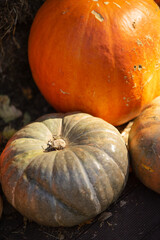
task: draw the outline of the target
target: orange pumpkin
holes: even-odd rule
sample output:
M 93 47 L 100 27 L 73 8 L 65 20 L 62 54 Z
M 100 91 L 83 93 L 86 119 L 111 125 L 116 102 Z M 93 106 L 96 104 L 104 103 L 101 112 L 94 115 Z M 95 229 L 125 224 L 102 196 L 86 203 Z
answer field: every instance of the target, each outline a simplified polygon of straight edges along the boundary
M 141 0 L 137 1 L 133 0 L 116 0 L 112 1 L 80 0 L 76 1 L 70 0 L 47 0 L 37 13 L 30 32 L 28 53 L 29 55 L 29 61 L 33 77 L 41 92 L 49 103 L 58 111 L 64 112 L 73 111 L 82 111 L 100 117 L 114 125 L 119 125 L 124 123 L 137 116 L 141 111 L 144 105 L 160 94 L 160 11 L 157 5 L 151 0 Z
M 149 188 L 159 193 L 160 193 L 160 97 L 155 98 L 142 112 L 136 119 L 133 124 L 130 131 L 129 136 L 129 149 L 131 157 L 131 162 L 133 170 L 138 178 L 139 178 L 141 182 Z

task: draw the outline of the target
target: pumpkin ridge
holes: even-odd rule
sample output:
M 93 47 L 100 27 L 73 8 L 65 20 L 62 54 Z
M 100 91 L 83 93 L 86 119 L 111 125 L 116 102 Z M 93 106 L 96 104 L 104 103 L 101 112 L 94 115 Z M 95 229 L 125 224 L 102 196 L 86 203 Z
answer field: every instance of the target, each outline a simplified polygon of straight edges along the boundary
M 14 147 L 13 143 L 18 144 L 18 142 L 22 140 L 26 141 L 30 140 L 28 141 L 32 140 L 30 141 L 35 141 L 35 143 L 28 142 L 28 144 L 34 146 L 35 145 L 36 146 L 37 144 L 37 147 L 41 147 L 42 151 L 43 149 L 43 145 L 46 145 L 46 142 L 45 141 L 33 138 L 29 138 L 21 137 L 19 138 L 17 138 L 13 140 L 11 146 L 10 144 L 9 149 L 13 148 Z M 37 149 L 40 150 L 40 149 L 41 148 Z M 28 151 L 27 149 L 26 151 Z M 23 151 L 24 153 L 24 150 Z
M 125 174 L 120 167 L 117 162 L 113 160 L 112 156 L 111 156 L 103 149 L 99 148 L 98 146 L 88 145 L 88 147 L 93 148 L 95 148 L 106 154 L 108 156 L 109 156 L 109 157 L 112 161 L 113 162 L 118 166 L 118 168 L 120 171 L 124 179 L 125 179 Z M 85 148 L 85 144 L 80 144 L 77 146 L 84 146 Z
M 91 118 L 93 117 L 87 114 L 86 116 L 85 114 L 85 116 L 81 118 L 77 121 L 75 122 L 77 123 L 71 125 L 73 126 L 67 131 L 69 132 L 65 133 L 64 128 L 65 128 L 64 124 L 65 118 L 63 118 L 62 123 L 63 128 L 62 126 L 63 130 L 62 128 L 62 136 L 67 137 L 74 127 L 78 124 L 83 120 L 87 118 Z M 70 123 L 72 120 L 71 118 Z
M 76 140 L 77 140 L 82 137 L 88 134 L 96 132 L 96 133 L 100 132 L 104 133 L 102 132 L 110 133 L 118 137 L 119 137 L 118 134 L 119 133 L 114 133 L 116 132 L 108 129 L 103 128 L 105 129 L 95 129 L 97 130 L 93 129 L 95 130 L 86 131 L 81 134 L 80 134 L 75 138 L 73 139 Z M 120 140 L 122 140 L 121 137 Z
M 103 150 L 99 148 L 94 146 L 88 145 L 86 149 L 85 145 L 82 149 L 85 148 L 85 152 L 86 150 L 88 152 L 87 148 L 89 148 L 93 149 L 93 148 L 97 149 L 102 152 L 103 152 L 108 156 L 110 160 L 112 160 L 113 163 L 117 165 L 119 170 L 120 170 L 122 178 L 125 179 L 124 186 L 125 184 L 126 183 L 128 174 L 127 175 L 125 178 L 125 173 L 123 173 L 123 172 L 118 164 L 114 161 L 113 162 L 113 158 L 110 156 L 109 155 L 108 153 L 107 153 Z M 106 174 L 107 174 L 104 168 L 103 166 L 103 168 L 104 170 Z M 113 201 L 116 199 L 114 196 Z M 101 166 L 103 165 L 99 162 L 97 163 L 101 164 Z M 77 146 L 81 146 L 83 145 L 79 145 Z M 110 184 L 111 186 L 112 188 L 112 184 Z M 91 154 L 90 151 L 89 153 Z M 123 187 L 122 188 L 123 190 Z M 114 194 L 115 196 L 115 193 Z
M 62 124 L 63 118 L 59 118 L 61 117 L 58 118 L 62 120 L 60 121 L 61 125 L 60 123 L 59 134 L 58 132 L 57 136 L 61 136 L 62 132 Z M 48 128 L 47 124 L 44 124 L 46 123 L 42 121 L 41 123 L 43 123 L 47 128 L 50 132 L 53 137 L 53 134 L 49 128 Z M 54 122 L 54 119 L 53 120 Z
M 43 150 L 43 146 L 41 146 L 41 148 L 38 148 L 39 147 L 39 145 L 37 146 L 37 149 L 30 149 L 29 151 L 28 149 L 25 151 L 24 149 L 20 151 L 15 154 L 14 150 L 13 150 L 13 147 L 16 147 L 10 144 L 11 145 L 6 148 L 6 149 L 4 149 L 4 151 L 3 151 L 3 158 L 6 159 L 6 161 L 3 160 L 3 165 L 2 165 L 2 162 L 0 162 L 0 165 L 1 167 L 0 167 L 2 169 L 2 167 L 4 167 L 4 164 L 8 163 L 10 161 L 10 158 L 12 158 L 13 157 L 12 155 L 14 155 L 14 157 L 20 156 L 19 155 L 30 152 L 31 153 L 37 151 L 37 155 L 39 151 L 39 154 L 43 153 L 44 150 Z M 15 142 L 17 140 L 18 141 L 19 139 L 22 139 L 22 138 L 20 138 L 13 141 L 12 143 Z M 6 155 L 11 155 L 11 156 L 8 157 L 8 156 L 7 156 L 7 158 L 6 158 Z M 12 153 L 12 151 L 14 152 Z M 11 153 L 13 154 L 11 155 Z M 34 144 L 37 145 L 37 144 Z M 32 145 L 32 146 L 34 146 Z M 33 139 L 32 139 L 33 140 Z M 37 140 L 36 141 L 37 141 Z M 41 148 L 42 148 L 42 149 Z
M 69 203 L 65 203 L 65 202 L 61 200 L 61 197 L 59 197 L 57 192 L 53 189 L 52 188 L 54 196 L 56 196 L 56 199 L 60 199 L 58 200 L 66 206 L 68 206 L 69 209 L 72 208 L 72 205 L 69 205 Z M 85 214 L 79 211 L 76 207 L 77 206 L 73 206 L 74 209 L 76 209 L 77 213 L 81 215 L 81 216 L 85 216 Z M 56 162 L 56 158 L 57 156 L 60 152 L 57 151 L 57 155 L 55 156 L 55 160 Z M 54 167 L 53 165 L 52 172 L 53 174 Z
M 37 156 L 33 157 L 30 161 L 28 165 L 25 165 L 27 166 L 23 169 L 22 174 L 21 173 L 18 179 L 18 180 L 13 188 L 12 193 L 12 198 L 11 202 L 13 206 L 16 206 L 15 201 L 15 192 L 18 185 L 18 184 L 23 176 L 25 172 L 28 167 L 29 165 L 30 167 L 30 164 L 34 161 Z
M 29 138 L 37 140 L 41 140 L 42 142 L 47 143 L 43 140 L 41 139 L 43 138 L 39 138 L 34 136 L 33 137 L 30 133 L 27 137 L 26 133 L 30 130 L 32 132 L 33 132 L 32 128 L 34 128 L 34 135 L 37 131 L 37 133 L 41 132 L 38 130 L 42 128 L 39 126 L 35 126 L 39 124 L 44 127 L 46 128 L 44 129 L 48 131 L 49 134 L 50 132 L 46 125 L 41 122 L 34 122 L 32 123 L 31 123 L 27 125 L 23 128 L 18 131 L 17 132 L 12 138 L 11 140 L 13 141 L 14 137 L 16 141 L 16 139 L 20 139 L 24 138 L 27 139 Z M 46 134 L 44 135 L 47 135 L 47 131 Z
M 76 211 L 72 211 L 74 210 L 69 207 L 71 206 L 69 206 L 57 196 L 55 196 L 55 192 L 53 192 L 53 194 L 42 186 L 41 183 L 38 182 L 36 178 L 36 180 L 28 175 L 27 173 L 26 175 L 26 171 L 35 159 L 37 156 L 33 158 L 30 162 L 24 169 L 21 175 L 19 176 L 18 181 L 17 181 L 15 186 L 12 191 L 12 195 L 14 195 L 12 199 L 12 202 L 13 206 L 16 206 L 15 202 L 15 198 L 14 198 L 15 196 L 16 188 L 23 177 L 24 175 L 28 180 L 32 181 L 32 184 L 37 185 L 42 191 L 46 193 L 46 192 L 50 195 L 54 197 L 56 201 L 64 206 L 68 209 L 69 209 L 70 212 L 75 214 L 76 215 L 86 216 L 84 215 L 76 209 Z M 58 155 L 58 150 L 57 153 Z M 53 166 L 54 168 L 54 163 Z M 55 157 L 56 159 L 56 156 Z
M 72 201 L 71 203 L 69 199 L 69 202 L 68 200 L 65 202 L 63 201 L 67 206 L 75 208 L 77 211 L 77 212 L 81 213 L 81 216 L 88 216 L 92 217 L 94 215 L 95 215 L 95 209 L 94 212 L 92 215 L 92 216 L 90 215 L 92 214 L 85 212 L 84 209 L 82 213 L 81 208 L 82 207 L 78 207 L 81 209 L 79 210 L 77 209 L 77 205 L 75 205 L 74 201 L 72 205 Z M 61 199 L 61 197 L 60 198 L 58 194 L 60 193 L 55 192 L 56 190 L 56 188 L 52 189 L 55 190 L 54 193 L 57 197 L 59 199 Z M 71 151 L 69 152 L 73 153 L 71 154 L 77 157 L 76 158 L 78 157 L 69 149 L 67 149 L 67 152 Z M 91 184 L 87 182 L 90 187 Z M 63 151 L 59 152 L 61 155 L 62 152 Z M 52 173 L 52 175 L 55 175 L 55 173 Z M 62 197 L 64 200 L 65 198 L 62 196 Z M 56 185 L 57 187 L 57 182 Z M 84 208 L 83 206 L 82 209 Z M 88 180 L 88 177 L 87 178 Z M 93 213 L 93 210 L 92 211 Z
M 14 174 L 14 169 L 11 169 L 9 173 L 10 173 L 11 176 L 13 172 Z M 15 187 L 11 188 L 13 189 L 12 192 L 13 195 L 14 191 Z M 5 190 L 2 185 L 3 192 L 5 193 Z M 13 204 L 15 202 L 11 200 L 11 202 L 9 203 Z M 1 171 L 1 176 L 2 174 L 2 169 Z M 1 185 L 2 183 L 2 178 L 1 180 Z M 8 175 L 7 178 L 8 179 L 9 179 Z M 7 172 L 5 171 L 4 171 L 5 173 Z M 13 206 L 15 206 L 14 204 Z M 8 169 L 7 168 L 7 170 L 8 170 Z M 7 194 L 6 195 L 7 197 Z M 13 198 L 12 197 L 12 199 L 13 199 Z
M 89 155 L 93 157 L 95 161 L 96 162 L 101 166 L 103 170 L 105 175 L 106 175 L 106 177 L 108 180 L 108 182 L 110 186 L 110 188 L 113 194 L 113 198 L 114 198 L 114 194 L 110 180 L 102 164 L 98 161 L 97 160 L 95 156 L 94 158 L 94 155 L 86 149 L 85 149 Z M 83 148 L 79 148 L 82 149 L 83 151 Z M 109 201 L 107 198 L 108 203 Z M 93 185 L 91 182 L 92 186 L 93 186 Z M 110 203 L 107 204 L 109 205 Z M 88 177 L 88 174 L 87 175 Z
M 38 163 L 38 168 L 36 168 L 36 173 L 33 173 L 30 178 L 33 179 L 39 183 L 43 188 L 47 189 L 49 190 L 47 191 L 52 193 L 52 178 L 51 178 L 55 162 L 55 159 L 58 153 L 58 151 L 54 151 L 54 153 L 48 152 L 47 153 L 45 152 L 42 154 L 41 154 L 40 158 L 36 159 L 37 157 L 37 155 L 35 159 L 34 159 L 36 164 L 37 161 Z M 38 175 L 40 175 L 41 177 L 41 169 L 44 169 L 43 164 L 45 162 L 46 162 L 48 167 L 48 163 L 49 162 L 51 164 L 50 169 L 51 167 L 51 172 L 50 175 L 51 173 L 50 177 L 48 172 L 47 177 L 51 180 L 47 181 L 47 185 L 46 187 L 45 182 L 43 178 L 43 176 L 39 181 Z M 47 163 L 47 159 L 47 156 L 48 158 L 51 154 L 52 162 L 50 158 L 49 161 Z M 45 171 L 47 169 L 46 167 Z
M 2 164 L 0 161 L 0 170 L 3 171 L 1 170 L 7 166 L 5 165 L 11 164 L 9 163 L 13 162 L 11 163 L 16 162 L 14 163 L 18 162 L 14 159 L 13 158 L 12 154 L 11 156 L 7 157 L 7 158 L 4 162 L 4 159 Z M 36 149 L 32 150 L 28 150 L 27 152 L 31 152 L 31 153 L 36 152 L 37 154 L 38 155 L 34 157 L 37 157 L 39 155 L 43 154 L 42 153 L 40 149 Z M 14 155 L 14 158 L 16 158 L 22 155 L 23 156 L 26 152 L 22 151 L 24 152 L 19 152 L 18 154 Z M 10 153 L 8 153 L 4 152 L 3 155 L 5 154 L 8 155 L 9 154 L 10 156 Z M 2 157 L 5 159 L 6 157 L 7 156 Z
M 91 188 L 91 193 L 93 191 L 94 198 L 95 196 L 97 201 L 98 201 L 98 204 L 96 205 L 100 205 L 99 206 L 97 210 L 97 206 L 95 206 L 96 212 L 97 214 L 101 212 L 101 205 L 99 200 L 95 189 L 89 177 L 85 168 L 83 164 L 79 158 L 76 153 L 70 150 L 76 157 L 76 158 L 80 164 L 80 165 L 82 168 L 86 178 L 88 181 L 89 185 Z
M 41 186 L 43 185 L 41 185 L 37 182 L 33 181 L 35 180 L 31 178 L 26 178 L 31 181 L 29 182 L 32 182 L 32 185 L 38 186 L 39 189 L 43 192 L 45 193 L 43 194 L 47 194 L 52 197 L 53 197 L 56 202 L 61 206 L 64 206 L 62 207 L 68 210 L 68 212 L 69 212 L 75 215 L 76 216 L 80 215 L 81 216 L 85 218 L 86 216 L 84 215 L 76 209 L 74 207 L 74 209 L 69 206 L 67 205 L 69 204 L 67 204 L 60 199 L 58 198 L 54 195 L 53 195 L 48 191 Z M 58 221 L 54 218 L 56 222 L 59 224 L 59 222 L 57 222 Z M 89 218 L 88 216 L 87 218 Z
M 74 207 L 74 209 L 63 201 L 61 201 L 63 200 L 57 197 L 59 196 L 56 196 L 47 190 L 43 188 L 41 184 L 37 181 L 36 182 L 33 178 L 29 177 L 26 175 L 26 178 L 33 183 L 31 184 L 34 185 L 38 186 L 40 190 L 44 192 L 46 195 L 46 193 L 51 196 L 61 205 L 68 209 L 70 213 L 72 213 L 76 215 L 80 215 L 85 217 L 85 215 L 77 209 Z
M 77 138 L 74 138 L 74 141 L 76 141 L 80 139 L 82 137 L 88 134 L 96 132 L 94 133 L 99 133 L 97 132 L 101 133 L 105 133 L 104 132 L 113 134 L 116 138 L 119 138 L 114 140 L 116 141 L 117 140 L 123 142 L 124 143 L 123 139 L 118 136 L 119 135 L 119 131 L 118 133 L 114 133 L 116 132 L 108 129 L 100 129 L 96 130 L 92 130 L 87 132 L 86 130 L 84 133 L 78 135 Z M 112 139 L 113 141 L 113 138 Z
M 73 207 L 76 211 L 78 215 L 79 214 L 82 216 L 88 216 L 88 215 L 84 213 L 86 212 L 81 212 L 81 211 L 77 209 L 76 205 L 68 202 L 64 202 L 64 198 L 62 202 L 61 197 L 59 197 L 59 193 L 57 193 L 57 191 L 53 188 L 52 187 L 53 193 L 54 195 L 56 199 L 57 199 L 61 202 L 66 206 L 68 206 L 69 209 Z M 56 163 L 56 158 L 58 158 L 57 155 L 61 153 L 62 152 L 58 152 L 57 150 L 57 154 L 55 157 L 55 161 Z M 52 175 L 54 175 L 53 172 L 54 167 L 53 165 L 52 171 Z M 69 152 L 74 153 L 69 149 L 66 151 L 71 151 Z M 76 157 L 77 158 L 76 154 L 74 154 Z
M 14 139 L 12 137 L 11 141 L 12 139 L 12 142 L 16 140 L 23 139 L 27 140 L 28 139 L 36 140 L 37 142 L 37 140 L 43 142 L 41 143 L 46 143 L 46 142 L 40 139 L 32 137 L 28 137 L 24 135 L 23 137 L 19 136 L 15 136 L 17 137 Z M 13 135 L 13 137 L 14 137 L 14 136 Z
M 46 144 L 46 142 L 40 139 L 31 138 L 23 136 L 24 137 L 19 137 L 14 139 L 13 141 L 12 139 L 12 144 L 14 141 L 23 140 L 23 139 L 26 140 L 32 140 L 37 142 L 38 141 L 39 141 Z M 33 145 L 36 144 L 36 143 L 33 143 Z M 39 144 L 37 144 L 37 145 L 38 145 Z M 11 144 L 11 146 L 12 146 L 12 145 Z
M 118 167 L 124 179 L 125 179 L 125 174 L 122 170 L 120 165 L 115 161 L 113 159 L 112 156 L 109 155 L 108 152 L 106 152 L 106 151 L 99 148 L 102 152 L 103 150 L 105 154 L 106 153 L 106 156 L 107 154 L 110 158 L 111 160 L 112 158 L 112 160 Z

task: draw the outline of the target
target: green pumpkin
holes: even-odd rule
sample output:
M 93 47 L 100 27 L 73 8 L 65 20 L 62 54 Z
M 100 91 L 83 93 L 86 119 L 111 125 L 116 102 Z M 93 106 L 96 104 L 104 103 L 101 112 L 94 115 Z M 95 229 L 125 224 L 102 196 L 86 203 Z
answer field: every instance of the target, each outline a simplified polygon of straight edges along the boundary
M 128 153 L 124 142 L 119 132 L 115 127 L 101 119 L 82 113 L 72 113 L 66 114 L 57 113 L 46 115 L 18 131 L 10 140 L 7 144 L 1 156 L 0 160 L 1 182 L 4 193 L 9 201 L 21 214 L 34 221 L 40 224 L 50 226 L 73 226 L 84 222 L 92 218 L 103 211 L 118 198 L 126 183 L 128 175 Z

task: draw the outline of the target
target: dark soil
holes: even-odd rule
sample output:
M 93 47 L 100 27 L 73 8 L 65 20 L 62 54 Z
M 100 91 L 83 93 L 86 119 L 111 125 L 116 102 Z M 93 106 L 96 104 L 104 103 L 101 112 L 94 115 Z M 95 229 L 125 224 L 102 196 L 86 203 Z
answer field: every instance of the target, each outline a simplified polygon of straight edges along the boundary
M 16 0 L 10 1 L 4 0 L 0 0 L 0 66 L 0 95 L 8 95 L 10 99 L 12 104 L 22 111 L 23 115 L 27 112 L 30 116 L 32 122 L 38 117 L 48 112 L 52 112 L 54 111 L 44 99 L 37 88 L 32 78 L 28 62 L 27 48 L 28 42 L 28 38 L 31 25 L 35 14 L 38 9 L 44 1 L 42 0 Z M 24 116 L 13 122 L 9 123 L 17 129 L 19 129 L 23 124 L 22 120 Z M 0 121 L 0 127 L 2 131 L 4 125 L 3 121 Z
M 130 174 L 127 186 L 118 201 L 108 209 L 109 215 L 103 215 L 94 219 L 89 223 L 71 228 L 48 228 L 29 221 L 16 211 L 7 201 L 1 189 L 0 190 L 3 200 L 4 207 L 0 224 L 0 240 L 57 240 L 89 239 L 106 240 L 138 240 L 142 239 L 147 240 L 157 240 L 160 235 L 160 198 L 158 194 L 154 193 L 146 188 L 137 180 L 133 174 Z M 46 113 L 54 112 L 54 109 L 46 102 L 33 81 L 28 62 L 27 50 L 28 38 L 31 25 L 34 17 L 39 7 L 43 4 L 44 0 L 0 0 L 0 95 L 7 95 L 10 99 L 12 104 L 22 112 L 22 116 L 14 120 L 7 123 L 0 117 L 0 154 L 7 142 L 2 133 L 5 127 L 8 126 L 17 130 L 24 126 L 28 120 L 28 122 L 32 121 Z M 28 117 L 27 121 L 25 118 L 26 114 Z

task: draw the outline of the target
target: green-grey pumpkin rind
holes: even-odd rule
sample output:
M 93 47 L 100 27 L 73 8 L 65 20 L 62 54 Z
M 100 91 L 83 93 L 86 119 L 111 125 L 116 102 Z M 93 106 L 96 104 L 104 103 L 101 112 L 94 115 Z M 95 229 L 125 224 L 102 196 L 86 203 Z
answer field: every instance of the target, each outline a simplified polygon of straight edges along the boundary
M 43 116 L 35 122 L 28 125 L 16 133 L 8 143 L 1 156 L 0 161 L 1 182 L 3 190 L 8 200 L 21 214 L 38 223 L 49 226 L 73 226 L 82 223 L 103 211 L 113 202 L 118 198 L 126 183 L 128 175 L 128 153 L 124 142 L 118 130 L 114 127 L 100 118 L 96 118 L 88 114 L 80 113 L 71 113 L 65 114 L 57 113 Z M 58 138 L 65 140 L 66 145 L 64 149 L 53 151 L 53 149 L 47 151 L 48 144 Z

